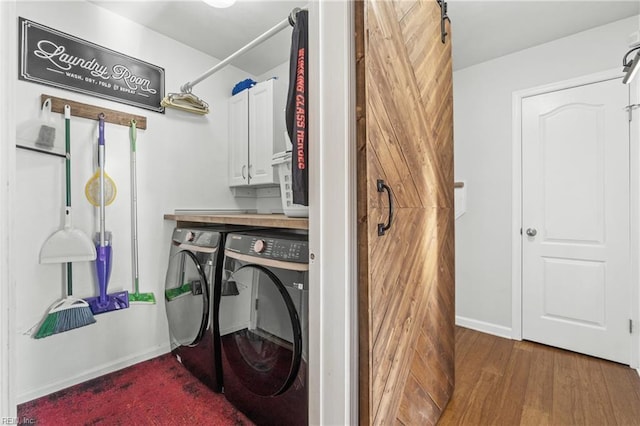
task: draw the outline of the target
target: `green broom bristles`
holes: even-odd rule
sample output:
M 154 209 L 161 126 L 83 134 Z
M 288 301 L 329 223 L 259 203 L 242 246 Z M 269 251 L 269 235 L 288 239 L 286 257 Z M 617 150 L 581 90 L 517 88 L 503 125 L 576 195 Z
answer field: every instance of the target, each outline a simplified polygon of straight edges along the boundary
M 47 337 L 56 334 L 95 323 L 96 321 L 88 304 L 80 299 L 73 299 L 67 298 L 58 303 L 53 307 L 45 318 L 37 332 L 33 337 L 37 339 Z

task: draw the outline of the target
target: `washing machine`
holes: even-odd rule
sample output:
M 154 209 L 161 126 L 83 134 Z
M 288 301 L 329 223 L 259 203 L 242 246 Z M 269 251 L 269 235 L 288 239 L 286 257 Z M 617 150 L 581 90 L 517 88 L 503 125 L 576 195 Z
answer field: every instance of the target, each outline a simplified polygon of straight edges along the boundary
M 222 281 L 225 290 L 221 297 L 219 311 L 224 393 L 229 401 L 258 425 L 306 425 L 308 421 L 308 239 L 307 233 L 298 233 L 282 230 L 235 233 L 229 234 L 225 244 L 225 254 Z
M 247 229 L 243 227 L 221 225 L 202 228 L 177 228 L 173 231 L 165 285 L 165 306 L 169 329 L 171 353 L 196 377 L 216 392 L 222 392 L 222 382 L 218 318 L 217 312 L 221 289 L 220 287 L 225 239 L 229 232 Z

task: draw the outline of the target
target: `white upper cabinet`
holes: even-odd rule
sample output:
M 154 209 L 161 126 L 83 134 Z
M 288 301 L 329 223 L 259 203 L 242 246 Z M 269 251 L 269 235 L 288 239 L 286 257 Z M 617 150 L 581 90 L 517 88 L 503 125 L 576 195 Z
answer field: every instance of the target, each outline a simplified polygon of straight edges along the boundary
M 229 186 L 247 185 L 249 183 L 248 176 L 249 140 L 249 95 L 247 89 L 230 98 L 229 103 L 229 147 L 228 151 L 229 171 Z
M 283 151 L 285 146 L 284 138 L 285 126 L 284 112 L 286 95 L 284 85 L 276 79 L 272 79 L 260 83 L 231 97 L 229 103 L 229 186 L 256 185 L 274 185 L 279 183 L 271 165 L 273 154 Z

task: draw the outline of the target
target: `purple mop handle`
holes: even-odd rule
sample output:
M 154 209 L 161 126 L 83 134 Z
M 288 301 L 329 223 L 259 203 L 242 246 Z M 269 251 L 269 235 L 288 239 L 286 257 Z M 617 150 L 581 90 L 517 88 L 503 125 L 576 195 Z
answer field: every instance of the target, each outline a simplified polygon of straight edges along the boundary
M 104 306 L 108 303 L 107 288 L 110 277 L 111 269 L 111 246 L 97 246 L 96 248 L 97 254 L 96 263 L 98 283 L 99 285 L 99 305 Z
M 99 305 L 104 306 L 108 304 L 107 288 L 110 275 L 111 257 L 111 245 L 107 246 L 105 239 L 105 224 L 104 179 L 105 146 L 104 127 L 104 114 L 102 113 L 97 117 L 99 118 L 98 151 L 98 160 L 100 171 L 100 221 L 99 244 L 96 248 L 97 254 L 96 264 L 97 270 L 97 275 L 99 287 Z
M 98 140 L 99 146 L 104 146 L 105 142 L 104 135 L 104 123 L 105 123 L 104 119 L 105 117 L 103 113 L 102 113 L 98 115 L 99 119 L 99 136 Z
M 99 116 L 98 159 L 100 174 L 100 184 L 99 188 L 100 196 L 100 231 L 99 236 L 100 246 L 105 246 L 105 193 L 104 189 L 105 185 L 104 177 L 105 155 L 104 119 L 105 117 L 103 113 L 100 113 Z

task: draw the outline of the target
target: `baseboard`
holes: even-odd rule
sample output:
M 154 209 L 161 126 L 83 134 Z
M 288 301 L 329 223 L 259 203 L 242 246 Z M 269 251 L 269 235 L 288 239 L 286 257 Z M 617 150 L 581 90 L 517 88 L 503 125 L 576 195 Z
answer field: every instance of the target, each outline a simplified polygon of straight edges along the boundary
M 456 325 L 489 334 L 509 339 L 513 338 L 512 337 L 512 330 L 511 328 L 482 321 L 459 316 L 456 316 Z
M 170 348 L 167 345 L 138 353 L 95 368 L 72 377 L 17 395 L 17 403 L 19 404 L 30 401 L 77 384 L 111 373 L 130 366 L 159 356 L 170 352 Z

